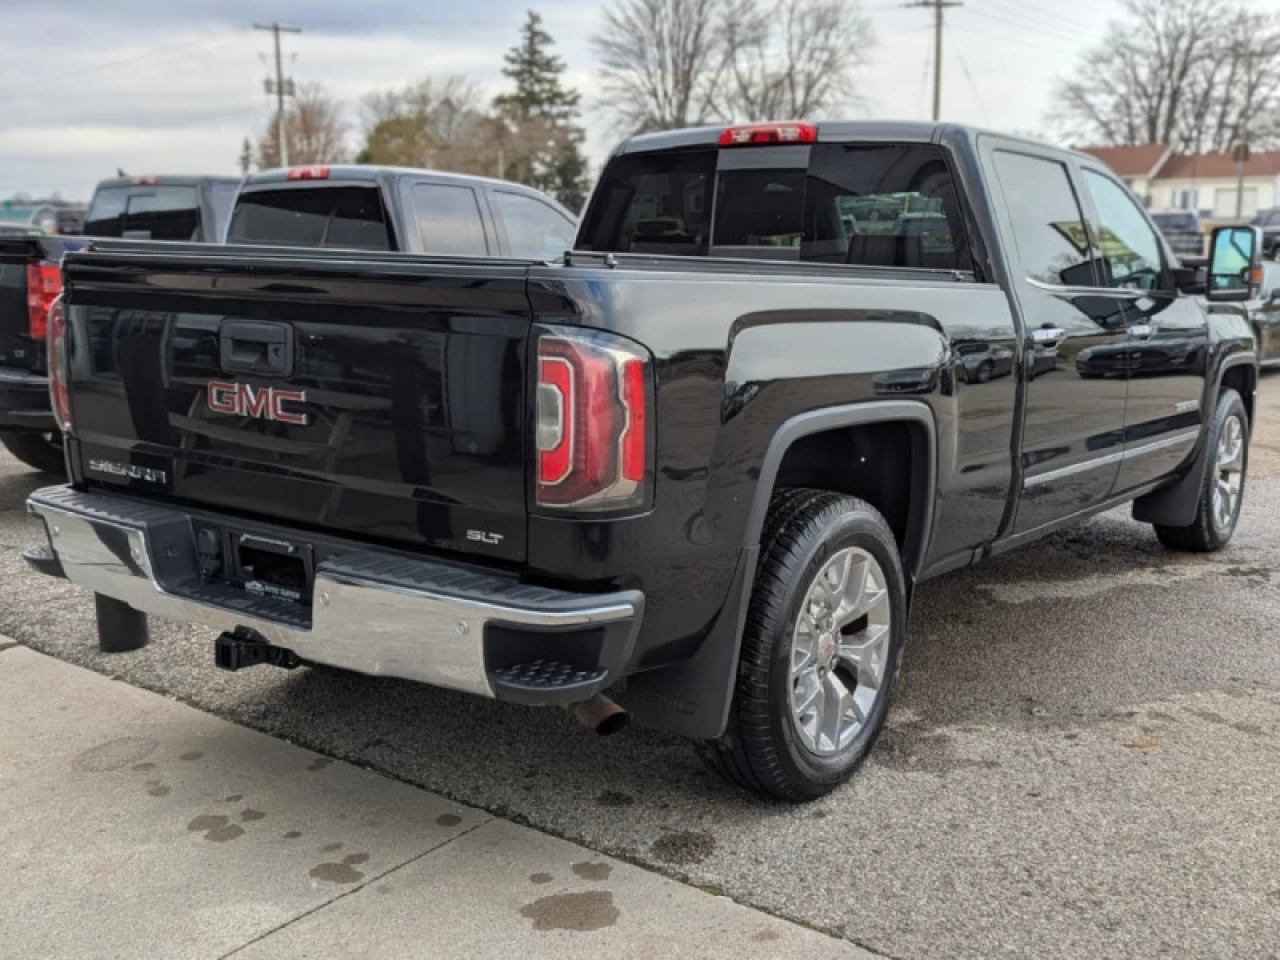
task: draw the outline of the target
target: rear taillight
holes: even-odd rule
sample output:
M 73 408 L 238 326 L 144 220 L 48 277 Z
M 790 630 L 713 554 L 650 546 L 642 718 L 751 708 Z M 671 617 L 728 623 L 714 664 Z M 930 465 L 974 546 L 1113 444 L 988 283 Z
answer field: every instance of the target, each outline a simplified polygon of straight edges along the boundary
M 539 507 L 584 511 L 634 509 L 645 505 L 650 467 L 650 367 L 648 355 L 640 346 L 607 334 L 562 328 L 546 328 L 538 340 L 536 501 Z
M 815 125 L 804 123 L 765 123 L 729 127 L 722 132 L 719 139 L 719 146 L 724 147 L 775 144 L 804 144 L 816 142 L 817 131 Z
M 28 332 L 33 339 L 43 340 L 47 335 L 47 326 L 50 307 L 56 297 L 61 293 L 62 283 L 61 270 L 57 265 L 44 263 L 27 265 L 27 280 Z
M 290 168 L 286 174 L 286 179 L 291 181 L 302 180 L 323 180 L 328 179 L 330 171 L 329 166 L 305 166 Z
M 48 358 L 51 404 L 56 421 L 62 432 L 68 433 L 73 429 L 68 385 L 69 371 L 69 349 L 63 300 L 60 296 L 52 304 L 48 313 Z

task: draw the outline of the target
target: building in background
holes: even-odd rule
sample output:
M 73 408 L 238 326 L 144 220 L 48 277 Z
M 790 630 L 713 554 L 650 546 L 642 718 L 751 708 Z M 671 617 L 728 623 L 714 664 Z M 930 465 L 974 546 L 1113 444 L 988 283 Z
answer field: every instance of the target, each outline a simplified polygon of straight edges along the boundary
M 1241 169 L 1230 153 L 1198 154 L 1179 154 L 1163 143 L 1125 147 L 1083 147 L 1082 151 L 1107 163 L 1148 207 L 1158 210 L 1185 210 L 1197 213 L 1206 227 L 1235 221 Z M 1247 221 L 1259 212 L 1280 205 L 1280 151 L 1253 152 L 1244 166 L 1241 218 Z

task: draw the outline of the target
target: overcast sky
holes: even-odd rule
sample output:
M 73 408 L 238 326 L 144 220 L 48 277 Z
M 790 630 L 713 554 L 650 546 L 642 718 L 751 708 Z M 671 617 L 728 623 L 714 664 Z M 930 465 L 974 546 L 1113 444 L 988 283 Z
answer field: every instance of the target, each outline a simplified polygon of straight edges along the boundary
M 503 52 L 514 43 L 526 8 L 538 9 L 585 100 L 590 153 L 596 162 L 607 152 L 610 138 L 591 102 L 594 64 L 586 41 L 599 20 L 599 0 L 224 0 L 46 0 L 42 3 L 0 0 L 0 194 L 60 192 L 69 199 L 87 199 L 95 182 L 121 168 L 131 173 L 234 173 L 242 137 L 261 130 L 271 111 L 261 83 L 269 71 L 270 34 L 250 30 L 251 23 L 274 19 L 304 28 L 303 35 L 286 37 L 287 71 L 299 82 L 321 81 L 345 103 L 353 127 L 358 127 L 360 97 L 429 74 L 463 73 L 497 93 Z M 1118 9 L 1118 0 L 966 0 L 965 6 L 947 11 L 943 118 L 1026 132 L 1041 128 L 1057 77 L 1066 73 Z M 867 116 L 925 120 L 930 107 L 931 10 L 905 8 L 896 0 L 863 0 L 880 40 L 863 81 Z

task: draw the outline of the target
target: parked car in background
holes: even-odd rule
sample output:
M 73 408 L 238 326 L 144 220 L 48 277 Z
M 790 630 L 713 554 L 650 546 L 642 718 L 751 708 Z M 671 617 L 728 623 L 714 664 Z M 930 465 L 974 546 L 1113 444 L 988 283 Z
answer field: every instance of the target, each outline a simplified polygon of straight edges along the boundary
M 87 210 L 87 206 L 68 204 L 57 208 L 56 214 L 57 234 L 62 235 L 67 235 L 71 236 L 83 234 Z
M 1280 207 L 1260 211 L 1250 223 L 1262 230 L 1263 242 L 1263 255 L 1266 260 L 1280 261 Z
M 0 205 L 0 224 L 19 228 L 24 227 L 38 230 L 42 233 L 50 235 L 57 233 L 57 209 L 54 205 L 45 203 L 23 204 L 6 201 Z
M 203 176 L 146 176 L 104 180 L 97 187 L 85 218 L 83 234 L 93 237 L 170 241 L 219 242 L 225 229 L 241 180 L 233 177 Z
M 559 229 L 539 200 L 537 227 L 517 246 L 496 197 L 530 198 L 516 189 L 373 171 L 355 185 L 315 187 L 336 172 L 289 174 L 244 192 L 236 217 L 281 224 L 277 238 L 334 244 L 333 224 L 373 250 L 102 242 L 66 257 L 67 294 L 49 324 L 57 413 L 66 438 L 70 482 L 35 492 L 28 501 L 48 534 L 30 564 L 95 592 L 102 649 L 137 647 L 151 614 L 213 627 L 209 652 L 219 667 L 320 664 L 423 682 L 525 705 L 569 705 L 588 726 L 607 733 L 626 718 L 696 739 L 712 768 L 757 794 L 799 802 L 830 792 L 853 773 L 883 727 L 900 670 L 914 586 L 1127 502 L 1169 549 L 1210 552 L 1226 545 L 1240 516 L 1257 374 L 1254 338 L 1241 310 L 1209 312 L 1208 302 L 1249 299 L 1259 250 L 1253 229 L 1222 228 L 1209 275 L 1179 265 L 1133 194 L 1101 163 L 1083 155 L 955 125 L 821 122 L 705 128 L 634 137 L 613 151 L 570 253 L 552 260 Z M 1204 359 L 1148 378 L 1085 378 L 1076 357 L 1099 346 L 1130 354 L 1157 332 Z M 1012 375 L 956 386 L 965 346 L 1012 354 Z M 451 253 L 527 251 L 522 260 L 384 253 L 392 244 Z M 877 198 L 875 224 L 849 213 L 852 198 Z M 1032 379 L 1036 344 L 1053 344 L 1054 365 Z
M 1188 261 L 1203 262 L 1205 237 L 1202 224 L 1196 212 L 1187 210 L 1151 211 L 1151 218 L 1181 262 L 1191 265 L 1197 265 Z
M 414 169 L 360 165 L 333 165 L 271 170 L 248 177 L 238 193 L 226 238 L 228 243 L 323 248 L 340 248 L 482 257 L 556 258 L 572 247 L 578 219 L 552 198 L 524 185 L 478 177 Z
M 1013 350 L 1001 345 L 980 342 L 958 346 L 957 350 L 964 374 L 965 383 L 985 383 L 994 378 L 1008 375 L 1012 372 L 1015 355 Z
M 40 471 L 60 474 L 65 471 L 62 449 L 62 436 L 52 415 L 47 374 L 46 340 L 49 309 L 62 288 L 60 262 L 65 252 L 87 245 L 84 240 L 44 235 L 34 228 L 24 227 L 25 234 L 0 230 L 0 441 L 18 460 Z
M 1270 262 L 1262 264 L 1262 281 L 1254 297 L 1245 304 L 1256 341 L 1259 364 L 1263 367 L 1280 367 L 1280 263 Z

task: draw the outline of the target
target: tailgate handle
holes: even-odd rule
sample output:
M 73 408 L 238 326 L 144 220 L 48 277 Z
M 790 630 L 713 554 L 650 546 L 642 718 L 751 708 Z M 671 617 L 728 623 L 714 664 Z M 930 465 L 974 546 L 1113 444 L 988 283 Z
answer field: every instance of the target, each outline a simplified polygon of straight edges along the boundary
M 229 373 L 245 373 L 289 377 L 293 375 L 294 341 L 291 328 L 288 324 L 258 321 L 225 320 L 220 328 L 220 357 L 223 370 Z

